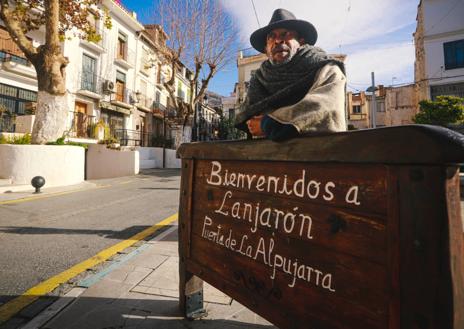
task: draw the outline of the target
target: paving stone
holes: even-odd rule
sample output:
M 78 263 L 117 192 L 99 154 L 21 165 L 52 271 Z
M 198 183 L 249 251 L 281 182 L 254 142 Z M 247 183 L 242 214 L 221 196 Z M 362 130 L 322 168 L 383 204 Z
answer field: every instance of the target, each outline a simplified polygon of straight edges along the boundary
M 135 287 L 130 290 L 134 292 L 178 298 L 179 294 L 179 261 L 178 257 L 170 257 Z M 204 287 L 204 301 L 228 305 L 231 303 L 231 298 L 205 282 Z
M 134 265 L 122 265 L 121 267 L 114 270 L 105 277 L 105 278 L 113 281 L 117 281 L 123 283 L 135 285 L 142 280 L 153 271 L 153 269 Z M 166 259 L 166 257 L 163 258 Z

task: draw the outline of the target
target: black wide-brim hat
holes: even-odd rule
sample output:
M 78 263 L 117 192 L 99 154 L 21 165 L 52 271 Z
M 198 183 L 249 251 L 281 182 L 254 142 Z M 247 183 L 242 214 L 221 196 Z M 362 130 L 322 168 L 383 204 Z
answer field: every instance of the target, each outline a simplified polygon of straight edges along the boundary
M 317 40 L 317 32 L 314 26 L 307 21 L 296 19 L 295 15 L 289 11 L 284 9 L 276 9 L 274 12 L 268 25 L 253 32 L 250 37 L 250 42 L 253 47 L 261 53 L 265 53 L 267 35 L 274 29 L 279 28 L 283 28 L 296 31 L 299 35 L 299 38 L 303 38 L 305 42 L 311 45 L 315 44 Z

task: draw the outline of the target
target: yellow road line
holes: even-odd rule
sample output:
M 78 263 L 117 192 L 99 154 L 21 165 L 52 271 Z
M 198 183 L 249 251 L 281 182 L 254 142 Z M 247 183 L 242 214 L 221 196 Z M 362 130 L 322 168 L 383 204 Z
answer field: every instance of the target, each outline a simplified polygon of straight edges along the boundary
M 103 186 L 98 186 L 90 188 L 84 188 L 67 191 L 38 195 L 34 196 L 11 200 L 0 201 L 0 205 L 9 204 L 20 203 L 28 201 L 32 201 L 51 197 L 64 195 L 76 192 L 85 191 L 96 189 L 99 189 L 108 187 L 111 185 L 101 185 Z
M 177 220 L 178 214 L 176 213 L 147 229 L 115 245 L 100 252 L 96 255 L 45 281 L 28 290 L 23 294 L 8 302 L 0 307 L 0 324 L 6 321 L 32 302 L 42 296 L 51 292 L 60 285 L 68 281 L 77 275 L 98 264 L 103 262 L 119 252 L 131 246 L 141 240 L 154 233 L 161 228 Z

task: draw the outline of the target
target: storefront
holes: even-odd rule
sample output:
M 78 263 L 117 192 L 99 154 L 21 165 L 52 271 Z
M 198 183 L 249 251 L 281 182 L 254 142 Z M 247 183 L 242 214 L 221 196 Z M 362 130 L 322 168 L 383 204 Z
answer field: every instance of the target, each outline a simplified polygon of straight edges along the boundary
M 131 110 L 126 108 L 111 104 L 111 103 L 101 101 L 100 106 L 101 112 L 100 119 L 104 121 L 109 127 L 112 135 L 116 135 L 116 133 L 125 129 L 125 118 L 131 114 Z

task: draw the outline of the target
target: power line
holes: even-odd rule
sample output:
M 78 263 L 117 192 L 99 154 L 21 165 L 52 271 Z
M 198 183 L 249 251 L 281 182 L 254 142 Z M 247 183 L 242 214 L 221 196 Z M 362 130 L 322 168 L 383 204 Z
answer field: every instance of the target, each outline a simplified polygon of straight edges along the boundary
M 257 13 L 254 3 L 254 2 L 255 1 L 251 0 L 255 15 L 258 25 L 259 29 L 261 27 L 260 24 Z
M 441 19 L 434 24 L 427 30 L 424 33 L 424 35 L 431 31 L 432 30 L 446 18 L 453 10 L 461 1 L 462 0 L 457 0 L 450 9 L 444 16 L 440 18 Z

